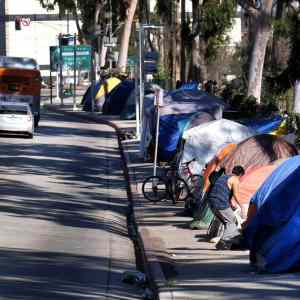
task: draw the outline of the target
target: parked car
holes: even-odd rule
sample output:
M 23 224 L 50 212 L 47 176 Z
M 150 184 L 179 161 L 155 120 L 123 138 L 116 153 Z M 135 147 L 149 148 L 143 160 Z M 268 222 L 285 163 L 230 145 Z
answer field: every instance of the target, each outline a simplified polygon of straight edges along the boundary
M 0 102 L 0 131 L 4 132 L 21 133 L 26 134 L 29 138 L 33 138 L 34 132 L 34 119 L 29 103 L 5 102 Z

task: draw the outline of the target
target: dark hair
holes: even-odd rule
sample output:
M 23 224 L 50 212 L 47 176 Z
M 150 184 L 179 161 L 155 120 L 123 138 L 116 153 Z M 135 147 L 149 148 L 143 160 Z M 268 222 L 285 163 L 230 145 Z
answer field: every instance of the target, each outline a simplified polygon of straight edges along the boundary
M 243 176 L 245 173 L 245 171 L 243 167 L 239 165 L 237 166 L 235 166 L 232 171 L 232 175 L 233 174 L 237 176 Z

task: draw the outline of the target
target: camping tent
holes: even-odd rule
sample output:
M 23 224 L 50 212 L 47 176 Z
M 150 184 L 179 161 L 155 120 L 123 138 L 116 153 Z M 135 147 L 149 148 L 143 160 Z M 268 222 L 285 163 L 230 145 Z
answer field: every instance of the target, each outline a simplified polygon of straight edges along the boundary
M 170 161 L 174 156 L 176 152 L 178 144 L 179 143 L 183 133 L 187 128 L 191 128 L 194 126 L 199 126 L 199 124 L 203 124 L 208 122 L 214 120 L 213 116 L 205 112 L 201 112 L 197 113 L 188 114 L 172 115 L 165 115 L 160 118 L 159 138 L 159 142 L 158 151 L 159 159 L 165 161 Z
M 197 160 L 197 168 L 196 172 L 200 173 L 208 162 L 214 157 L 216 153 L 226 145 L 232 143 L 237 143 L 246 139 L 255 134 L 255 131 L 241 124 L 225 119 L 221 119 L 204 124 L 190 129 L 184 132 L 183 138 L 185 139 L 185 144 L 181 160 L 181 164 L 195 159 Z
M 198 112 L 205 112 L 212 116 L 215 119 L 221 119 L 225 103 L 220 98 L 207 95 L 207 94 L 198 90 L 176 90 L 168 93 L 164 92 L 164 96 L 163 107 L 160 108 L 160 121 L 167 123 L 178 119 L 182 119 L 181 115 L 191 115 Z M 154 104 L 154 94 L 144 97 L 143 118 L 141 142 L 141 149 L 144 159 L 147 159 L 147 150 L 151 141 L 154 137 L 155 133 L 155 120 L 156 116 Z M 164 134 L 163 130 L 160 130 L 160 134 Z
M 114 89 L 108 94 L 104 103 L 102 111 L 103 111 L 103 114 L 110 115 L 120 115 L 122 111 L 125 106 L 129 96 L 134 89 L 134 85 L 135 85 L 134 81 L 130 80 L 124 80 Z
M 246 174 L 241 178 L 239 186 L 239 201 L 241 205 L 242 213 L 242 217 L 246 220 L 248 209 L 249 204 L 251 198 L 264 182 L 270 175 L 279 165 L 285 161 L 285 159 L 281 159 L 277 160 L 270 164 L 249 170 L 250 171 L 246 170 Z
M 230 143 L 232 144 L 228 144 L 221 149 L 216 155 L 207 165 L 203 173 L 204 184 L 203 189 L 204 192 L 207 192 L 209 188 L 210 184 L 209 177 L 212 172 L 215 171 L 218 166 L 223 159 L 237 147 L 237 146 L 238 145 Z
M 93 98 L 94 96 L 95 102 L 95 110 L 97 111 L 101 111 L 105 100 L 105 96 L 106 96 L 121 83 L 121 82 L 122 81 L 115 77 L 111 77 L 102 82 L 97 82 L 94 87 Z M 83 97 L 82 102 L 83 106 L 83 110 L 87 111 L 91 111 L 92 89 L 90 85 Z
M 283 121 L 283 119 L 280 115 L 276 115 L 276 116 L 270 118 L 260 119 L 256 119 L 244 122 L 243 124 L 253 129 L 259 134 L 267 134 L 277 130 L 281 125 Z
M 287 158 L 291 156 L 297 155 L 297 151 L 295 147 L 287 142 L 282 138 L 272 135 L 266 134 L 262 134 L 251 137 L 244 141 L 239 144 L 236 149 L 232 152 L 222 161 L 220 165 L 225 168 L 225 173 L 230 174 L 234 166 L 241 165 L 245 170 L 251 166 L 255 167 L 261 166 L 269 164 L 274 161 L 281 158 Z
M 285 272 L 300 267 L 300 189 L 299 185 L 300 171 L 300 156 L 295 156 L 282 163 L 268 178 L 250 201 L 256 206 L 257 212 L 245 229 L 245 233 L 246 241 L 250 250 L 250 257 L 251 263 L 256 265 L 261 270 L 273 273 Z

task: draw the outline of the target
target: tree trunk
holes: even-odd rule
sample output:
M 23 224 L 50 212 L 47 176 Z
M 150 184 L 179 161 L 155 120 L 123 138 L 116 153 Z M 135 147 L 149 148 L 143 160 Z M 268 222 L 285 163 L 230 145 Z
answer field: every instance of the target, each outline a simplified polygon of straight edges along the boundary
M 127 11 L 126 19 L 125 20 L 122 34 L 121 39 L 119 54 L 117 66 L 119 70 L 123 72 L 126 71 L 127 62 L 129 45 L 131 32 L 132 25 L 138 1 L 139 0 L 131 0 L 128 8 Z
M 300 113 L 300 79 L 294 82 L 294 94 L 293 98 L 294 102 L 293 112 L 296 113 Z
M 177 80 L 181 79 L 180 78 L 180 32 L 181 34 L 180 27 L 180 21 L 179 4 L 178 0 L 174 0 L 172 3 L 172 26 L 171 24 L 172 32 L 171 30 L 172 38 L 172 49 L 171 47 L 172 54 L 172 58 L 171 79 L 171 84 L 172 88 L 175 88 Z
M 271 22 L 272 0 L 263 0 L 262 7 L 257 17 L 257 25 L 256 32 L 254 40 L 254 45 L 252 50 L 250 64 L 249 68 L 248 83 L 248 87 L 247 96 L 254 96 L 260 104 L 262 81 L 263 70 L 264 64 L 265 56 L 267 45 L 272 29 Z
M 181 0 L 181 73 L 180 78 L 181 82 L 185 82 L 186 80 L 186 58 L 185 43 L 185 39 L 184 35 L 185 33 L 184 29 L 186 22 L 186 13 L 185 0 Z

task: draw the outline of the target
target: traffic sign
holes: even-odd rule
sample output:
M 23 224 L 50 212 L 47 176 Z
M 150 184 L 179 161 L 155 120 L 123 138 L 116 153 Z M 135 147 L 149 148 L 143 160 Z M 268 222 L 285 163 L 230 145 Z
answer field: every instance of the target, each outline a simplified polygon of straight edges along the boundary
M 76 70 L 82 70 L 89 71 L 91 68 L 91 59 L 92 51 L 91 46 L 87 45 L 75 45 L 75 50 L 73 45 L 69 46 L 62 46 L 61 48 L 62 52 L 60 54 L 60 49 L 58 46 L 50 47 L 50 63 L 52 71 L 57 71 L 59 65 L 62 64 L 64 70 L 74 70 L 74 63 L 76 59 Z

